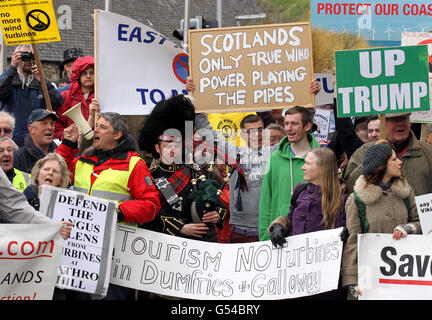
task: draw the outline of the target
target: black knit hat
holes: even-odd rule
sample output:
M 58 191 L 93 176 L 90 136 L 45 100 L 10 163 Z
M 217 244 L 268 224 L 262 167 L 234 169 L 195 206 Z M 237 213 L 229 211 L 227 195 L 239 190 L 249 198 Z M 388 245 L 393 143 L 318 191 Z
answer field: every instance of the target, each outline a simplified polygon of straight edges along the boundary
M 184 145 L 185 135 L 185 125 L 186 121 L 191 121 L 194 127 L 195 113 L 195 109 L 190 97 L 180 94 L 159 102 L 158 102 L 146 120 L 142 128 L 140 129 L 138 142 L 140 149 L 152 154 L 154 158 L 158 158 L 159 156 L 154 147 L 157 142 L 165 139 L 161 138 L 165 131 L 171 129 L 175 129 L 179 131 L 181 135 Z
M 373 174 L 378 167 L 382 165 L 386 164 L 391 155 L 392 151 L 391 145 L 387 144 L 375 144 L 367 149 L 364 156 L 362 168 L 362 174 L 364 175 Z

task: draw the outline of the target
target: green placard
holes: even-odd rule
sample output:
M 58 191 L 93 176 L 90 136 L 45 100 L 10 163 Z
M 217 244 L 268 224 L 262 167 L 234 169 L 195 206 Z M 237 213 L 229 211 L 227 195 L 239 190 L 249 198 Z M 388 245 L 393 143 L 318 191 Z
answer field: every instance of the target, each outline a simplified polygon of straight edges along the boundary
M 391 47 L 370 49 L 335 51 L 338 117 L 361 116 L 388 113 L 397 113 L 429 110 L 430 106 L 429 95 L 429 86 L 428 53 L 426 44 L 415 46 Z

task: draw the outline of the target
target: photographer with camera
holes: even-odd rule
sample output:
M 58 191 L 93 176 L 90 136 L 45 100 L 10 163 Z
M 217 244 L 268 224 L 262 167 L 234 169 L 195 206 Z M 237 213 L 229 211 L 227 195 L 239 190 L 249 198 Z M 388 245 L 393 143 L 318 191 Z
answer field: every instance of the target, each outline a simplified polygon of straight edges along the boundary
M 18 45 L 14 51 L 11 58 L 11 63 L 7 69 L 0 75 L 0 109 L 10 113 L 16 118 L 16 123 L 13 135 L 13 139 L 20 148 L 24 143 L 24 138 L 28 132 L 27 126 L 28 118 L 31 112 L 36 109 L 46 109 L 46 105 L 40 82 L 39 70 L 35 62 L 32 46 L 28 44 Z M 49 80 L 46 84 L 52 107 L 55 110 L 62 105 L 63 99 Z

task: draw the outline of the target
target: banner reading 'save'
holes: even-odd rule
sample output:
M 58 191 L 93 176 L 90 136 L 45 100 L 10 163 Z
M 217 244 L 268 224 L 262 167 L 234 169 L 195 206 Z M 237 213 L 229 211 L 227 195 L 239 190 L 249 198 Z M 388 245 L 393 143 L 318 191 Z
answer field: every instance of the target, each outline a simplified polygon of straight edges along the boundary
M 429 110 L 429 75 L 428 50 L 426 44 L 417 46 L 410 46 L 368 49 L 339 51 L 335 51 L 336 73 L 336 81 L 338 108 L 338 117 L 361 116 L 376 114 L 410 112 Z
M 71 221 L 74 225 L 69 238 L 65 242 L 58 271 L 57 286 L 62 289 L 68 289 L 83 292 L 92 293 L 102 296 L 106 295 L 109 283 L 109 277 L 114 240 L 113 240 L 116 221 L 115 203 L 75 191 L 43 185 L 41 196 L 41 211 L 56 221 Z
M 63 244 L 63 240 L 60 235 L 61 225 L 23 224 L 0 224 L 0 300 L 51 300 L 53 295 L 55 285 L 57 278 L 57 270 L 60 263 L 60 257 Z
M 157 31 L 135 20 L 114 13 L 102 11 L 98 11 L 96 20 L 97 26 L 97 81 L 98 99 L 103 112 L 117 112 L 124 115 L 145 115 L 150 113 L 156 103 L 179 93 L 187 94 L 185 87 L 187 77 L 189 73 L 188 56 L 184 51 Z
M 311 32 L 309 23 L 298 23 L 294 24 L 262 25 L 255 26 L 189 30 L 189 45 L 191 76 L 196 88 L 193 94 L 195 107 L 200 112 L 259 111 L 301 105 L 307 107 L 314 107 L 313 95 L 309 91 L 309 86 L 313 76 Z
M 233 300 L 284 299 L 312 295 L 336 289 L 338 285 L 342 247 L 339 235 L 342 228 L 311 233 L 290 237 L 286 247 L 275 249 L 270 241 L 236 244 L 223 244 L 193 240 L 183 238 L 118 224 L 115 239 L 115 246 L 110 283 L 122 286 L 159 294 L 189 299 L 208 300 Z
M 381 234 L 371 233 L 358 235 L 358 284 L 362 294 L 358 299 L 367 300 L 430 300 L 432 296 L 432 284 L 431 261 L 432 237 L 429 235 L 409 235 L 405 238 L 398 240 L 394 240 L 391 234 Z

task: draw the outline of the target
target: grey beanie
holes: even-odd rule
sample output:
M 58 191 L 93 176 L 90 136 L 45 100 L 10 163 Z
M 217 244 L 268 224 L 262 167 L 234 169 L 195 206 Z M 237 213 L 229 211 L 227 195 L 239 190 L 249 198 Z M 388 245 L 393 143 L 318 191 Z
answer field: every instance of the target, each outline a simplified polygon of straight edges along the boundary
M 391 145 L 387 144 L 375 144 L 367 149 L 364 156 L 362 167 L 362 174 L 364 175 L 373 174 L 377 168 L 381 165 L 386 164 L 391 154 L 392 150 Z

